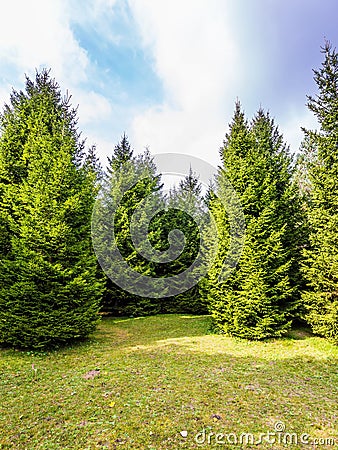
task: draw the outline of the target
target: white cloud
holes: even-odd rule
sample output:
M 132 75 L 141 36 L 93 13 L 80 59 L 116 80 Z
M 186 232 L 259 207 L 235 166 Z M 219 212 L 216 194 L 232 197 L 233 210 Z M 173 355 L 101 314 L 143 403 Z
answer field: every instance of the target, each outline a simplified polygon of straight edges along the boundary
M 81 118 L 81 124 L 85 126 L 86 125 L 92 125 L 106 120 L 108 116 L 110 116 L 112 112 L 112 108 L 110 102 L 103 96 L 93 91 L 86 92 L 82 90 L 75 89 L 73 93 L 75 99 L 80 99 L 78 111 Z
M 243 100 L 243 108 L 250 116 L 259 106 L 265 87 L 273 84 L 270 79 L 274 64 L 266 64 L 271 55 L 260 40 L 254 43 L 259 31 L 249 20 L 239 21 L 245 17 L 244 3 L 231 0 L 174 0 L 170 1 L 148 0 L 84 0 L 81 4 L 76 0 L 13 0 L 3 2 L 0 20 L 0 49 L 2 61 L 2 76 L 0 80 L 0 102 L 7 101 L 12 86 L 22 89 L 25 72 L 32 77 L 36 68 L 51 67 L 53 75 L 60 84 L 63 91 L 70 90 L 73 105 L 79 104 L 79 127 L 88 138 L 88 144 L 96 142 L 103 161 L 123 131 L 127 132 L 135 149 L 141 151 L 147 145 L 152 152 L 179 152 L 191 154 L 206 159 L 213 164 L 219 164 L 218 151 L 232 115 L 237 96 Z M 153 68 L 163 85 L 164 98 L 160 104 L 142 108 L 139 104 L 132 104 L 118 82 L 118 71 L 111 65 L 108 70 L 114 77 L 114 89 L 106 90 L 107 74 L 100 73 L 100 68 L 76 39 L 72 27 L 76 24 L 85 29 L 89 39 L 92 31 L 98 39 L 97 31 L 105 46 L 117 45 L 121 36 L 125 38 L 129 26 L 133 26 L 133 20 L 138 24 L 141 45 L 153 58 Z M 300 124 L 313 129 L 313 119 L 303 106 L 294 105 L 294 109 L 288 114 L 281 100 L 279 125 L 293 150 L 297 150 L 301 137 Z M 252 15 L 255 7 L 251 6 L 248 16 Z M 126 17 L 131 10 L 133 17 Z M 261 105 L 268 108 L 274 105 Z M 271 109 L 272 116 L 277 112 Z M 108 57 L 106 70 L 110 63 Z
M 138 149 L 148 145 L 153 153 L 178 152 L 192 154 L 206 159 L 213 164 L 219 164 L 218 150 L 221 145 L 234 109 L 234 103 L 238 97 L 242 102 L 242 106 L 250 119 L 261 105 L 262 98 L 268 100 L 269 104 L 262 104 L 263 108 L 271 109 L 272 117 L 278 112 L 279 118 L 276 123 L 284 134 L 284 138 L 290 145 L 292 152 L 298 151 L 303 136 L 300 127 L 316 128 L 315 120 L 303 103 L 299 104 L 283 98 L 282 90 L 285 85 L 280 81 L 276 84 L 277 74 L 274 62 L 280 53 L 282 44 L 272 35 L 272 43 L 261 39 L 268 34 L 261 33 L 258 27 L 261 23 L 255 16 L 255 8 L 251 5 L 248 14 L 244 2 L 234 2 L 230 0 L 193 0 L 162 2 L 155 0 L 129 0 L 132 12 L 140 30 L 144 46 L 148 48 L 154 57 L 154 69 L 163 83 L 165 98 L 163 103 L 145 110 L 133 119 L 132 139 Z M 269 29 L 273 30 L 273 23 L 268 23 Z
M 2 7 L 0 19 L 0 49 L 3 60 L 15 67 L 17 71 L 31 73 L 42 65 L 53 68 L 53 73 L 59 81 L 73 85 L 86 79 L 86 70 L 88 59 L 85 50 L 81 48 L 75 39 L 69 25 L 68 11 L 64 0 L 55 0 L 46 2 L 45 0 L 32 0 L 28 2 L 24 0 L 12 0 L 7 2 Z
M 39 0 L 12 0 L 3 5 L 0 19 L 0 49 L 5 75 L 0 82 L 0 103 L 8 102 L 11 88 L 19 89 L 23 87 L 25 73 L 34 78 L 36 69 L 43 67 L 52 68 L 51 75 L 56 78 L 63 92 L 68 91 L 72 96 L 72 104 L 79 107 L 79 129 L 84 130 L 83 137 L 88 136 L 87 141 L 89 145 L 96 142 L 100 151 L 103 144 L 103 155 L 108 149 L 108 143 L 101 137 L 102 129 L 102 123 L 112 121 L 112 107 L 108 99 L 94 91 L 90 86 L 92 80 L 87 79 L 91 63 L 86 52 L 75 38 L 71 26 L 73 19 L 78 19 L 75 9 L 70 9 L 74 5 L 66 0 L 55 0 L 51 1 Z M 95 0 L 91 3 L 92 9 L 98 14 L 104 6 L 113 6 L 114 0 Z
M 12 86 L 5 82 L 5 83 L 0 86 L 0 102 L 1 106 L 6 103 L 7 104 L 9 103 Z
M 149 109 L 134 119 L 132 134 L 133 140 L 138 149 L 148 145 L 153 153 L 169 151 L 188 153 L 218 161 L 217 149 L 221 145 L 226 123 L 232 112 L 236 95 L 232 89 L 236 83 L 236 71 L 239 65 L 237 49 L 232 35 L 225 1 L 219 0 L 192 0 L 163 2 L 144 0 L 130 0 L 131 9 L 139 26 L 144 45 L 149 47 L 154 56 L 156 72 L 163 82 L 166 96 L 163 104 Z
M 280 122 L 280 130 L 283 134 L 285 142 L 289 145 L 292 153 L 299 153 L 300 146 L 304 136 L 304 134 L 301 130 L 301 126 L 309 130 L 314 130 L 318 128 L 318 124 L 315 116 L 304 106 L 303 109 L 296 110 L 296 109 L 290 111 L 286 116 L 284 120 Z
M 86 133 L 86 142 L 87 146 L 96 145 L 97 153 L 100 159 L 102 165 L 104 168 L 107 164 L 107 157 L 112 155 L 112 151 L 114 146 L 113 140 L 107 139 L 100 137 L 100 133 L 94 130 L 94 132 L 90 132 Z

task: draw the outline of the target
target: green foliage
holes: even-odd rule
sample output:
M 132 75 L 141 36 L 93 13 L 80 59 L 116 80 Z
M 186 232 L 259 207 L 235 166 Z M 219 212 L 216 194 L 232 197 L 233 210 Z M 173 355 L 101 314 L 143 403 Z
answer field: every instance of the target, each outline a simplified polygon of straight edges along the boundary
M 83 157 L 83 144 L 79 139 L 76 121 L 76 111 L 71 108 L 68 97 L 62 98 L 58 85 L 50 78 L 48 70 L 37 74 L 34 82 L 26 78 L 26 93 L 13 91 L 10 104 L 5 106 L 1 119 L 0 158 L 0 211 L 3 218 L 0 261 L 0 343 L 22 347 L 41 348 L 67 342 L 76 338 L 83 338 L 94 330 L 98 321 L 98 305 L 101 292 L 101 282 L 95 279 L 96 264 L 90 242 L 90 218 L 96 191 L 92 178 L 81 164 Z
M 307 212 L 307 218 L 310 230 L 309 245 L 304 251 L 304 265 L 303 269 L 307 284 L 307 289 L 302 293 L 307 312 L 306 317 L 314 332 L 338 342 L 338 199 L 338 66 L 338 55 L 336 50 L 327 42 L 322 50 L 325 59 L 320 69 L 314 71 L 314 79 L 318 88 L 318 93 L 315 98 L 308 96 L 308 107 L 316 116 L 320 127 L 319 131 L 306 131 L 305 147 L 308 152 L 312 152 L 313 157 L 307 161 L 307 171 L 309 183 L 309 198 Z
M 163 268 L 163 272 L 166 277 L 170 277 L 183 272 L 189 268 L 196 260 L 199 256 L 201 241 L 201 233 L 205 229 L 205 225 L 207 220 L 204 202 L 201 194 L 202 186 L 191 168 L 189 174 L 180 182 L 178 187 L 171 190 L 167 202 L 167 212 L 163 214 L 159 225 L 162 230 L 164 239 L 167 239 L 169 233 L 176 229 L 183 233 L 185 240 L 183 249 L 180 255 L 170 263 L 166 264 Z M 196 283 L 194 286 L 175 296 L 162 299 L 161 313 L 182 313 L 203 314 L 207 313 L 207 307 L 205 299 L 201 296 L 199 283 Z M 197 263 L 194 269 L 194 275 L 198 281 L 200 277 L 201 265 Z M 178 280 L 179 288 L 185 288 L 185 280 Z M 204 263 L 204 254 L 201 259 L 202 266 Z
M 27 77 L 25 92 L 13 91 L 0 119 L 0 344 L 39 349 L 57 345 L 88 336 L 96 328 L 99 307 L 116 315 L 138 316 L 160 313 L 204 313 L 209 309 L 217 331 L 242 338 L 261 339 L 285 335 L 294 319 L 305 319 L 316 333 L 338 342 L 338 184 L 338 53 L 326 42 L 322 67 L 313 73 L 319 92 L 316 97 L 308 96 L 308 106 L 318 119 L 319 131 L 304 130 L 305 138 L 295 165 L 277 127 L 269 114 L 260 109 L 249 124 L 237 102 L 233 120 L 220 152 L 222 165 L 204 200 L 198 178 L 191 172 L 167 197 L 163 196 L 161 181 L 149 151 L 136 157 L 125 133 L 115 147 L 105 175 L 92 145 L 86 154 L 77 127 L 76 110 L 71 107 L 69 97 L 62 97 L 59 87 L 44 69 L 33 82 Z M 240 237 L 231 220 L 236 216 L 236 202 L 231 193 L 230 184 L 238 195 L 245 219 L 246 234 L 244 246 L 238 265 L 229 277 L 221 277 L 233 243 L 240 245 Z M 98 197 L 96 210 L 101 218 L 97 246 L 108 276 L 103 273 L 94 255 L 91 240 L 91 224 L 93 205 Z M 163 280 L 172 279 L 172 286 L 185 291 L 173 297 L 166 287 L 160 300 L 145 284 L 145 277 L 165 285 Z M 192 274 L 177 280 L 176 275 L 184 274 L 198 260 Z M 211 261 L 212 267 L 203 279 L 199 276 Z M 133 278 L 126 274 L 126 264 L 135 272 Z M 188 290 L 191 277 L 201 280 Z M 215 224 L 210 223 L 206 209 L 212 213 Z M 213 257 L 213 247 L 218 241 L 217 256 Z M 119 254 L 123 263 L 114 258 Z
M 214 265 L 208 276 L 208 289 L 204 289 L 208 294 L 211 312 L 216 328 L 229 335 L 252 339 L 260 339 L 283 335 L 289 328 L 298 306 L 297 289 L 300 282 L 299 271 L 299 251 L 298 238 L 300 231 L 299 203 L 296 190 L 291 181 L 292 174 L 291 161 L 282 137 L 270 116 L 260 109 L 249 126 L 237 102 L 234 118 L 221 150 L 221 156 L 224 166 L 220 170 L 216 180 L 216 195 L 209 195 L 209 206 L 215 218 L 219 233 L 219 252 Z M 218 281 L 221 265 L 229 249 L 230 233 L 229 217 L 217 195 L 221 198 L 229 181 L 239 196 L 246 221 L 246 230 L 245 243 L 241 257 L 234 273 L 222 283 Z
M 126 135 L 124 135 L 119 143 L 115 146 L 112 157 L 108 158 L 109 163 L 101 194 L 97 204 L 96 214 L 103 227 L 100 233 L 96 229 L 95 236 L 96 246 L 102 248 L 99 259 L 107 274 L 106 289 L 101 310 L 117 315 L 130 315 L 137 316 L 153 314 L 160 311 L 159 300 L 142 296 L 142 286 L 139 282 L 137 273 L 148 276 L 155 276 L 155 266 L 150 259 L 142 255 L 142 248 L 136 248 L 131 234 L 132 222 L 137 216 L 142 236 L 148 236 L 147 218 L 151 216 L 151 211 L 153 207 L 162 203 L 160 178 L 156 173 L 156 168 L 147 149 L 142 155 L 134 156 Z M 122 258 L 135 271 L 136 275 L 127 286 L 120 286 L 118 280 L 126 281 L 125 267 L 119 264 L 118 260 L 108 256 L 113 252 L 118 250 Z M 161 230 L 157 227 L 152 227 L 149 231 L 148 237 L 149 241 L 158 244 Z M 129 292 L 134 284 L 134 290 L 139 290 L 139 295 Z M 114 236 L 113 242 L 109 240 L 113 230 Z M 144 199 L 148 199 L 147 204 L 143 203 Z
M 181 312 L 206 313 L 206 305 L 201 299 L 198 285 L 188 289 L 190 278 L 185 276 L 178 281 L 173 278 L 188 269 L 198 256 L 200 240 L 199 224 L 195 222 L 194 217 L 201 221 L 204 214 L 202 209 L 201 188 L 200 184 L 192 172 L 181 183 L 177 189 L 173 189 L 166 200 L 161 191 L 160 177 L 156 174 L 156 168 L 148 151 L 135 158 L 127 138 L 124 134 L 121 141 L 115 148 L 109 163 L 107 174 L 95 213 L 95 246 L 102 266 L 107 274 L 106 292 L 102 309 L 115 315 L 130 315 L 135 316 L 146 315 L 162 312 L 168 313 Z M 173 279 L 170 288 L 174 286 L 185 291 L 175 296 L 170 296 L 169 287 L 163 288 L 162 298 L 152 297 L 145 293 L 142 276 L 146 276 L 150 280 Z M 176 235 L 178 231 L 184 235 L 185 241 L 181 252 L 179 247 L 180 237 Z M 198 278 L 201 267 L 197 265 L 193 275 Z M 135 271 L 130 277 L 127 273 L 130 268 Z M 135 236 L 141 238 L 137 243 Z

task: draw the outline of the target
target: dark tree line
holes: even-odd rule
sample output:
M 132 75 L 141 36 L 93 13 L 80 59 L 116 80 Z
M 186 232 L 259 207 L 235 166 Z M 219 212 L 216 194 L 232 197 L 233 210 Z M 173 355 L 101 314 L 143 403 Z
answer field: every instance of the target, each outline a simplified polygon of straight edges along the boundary
M 324 59 L 321 68 L 313 72 L 318 91 L 316 97 L 308 97 L 308 107 L 318 119 L 318 130 L 304 130 L 304 140 L 297 158 L 291 155 L 280 131 L 268 112 L 259 109 L 251 121 L 247 119 L 239 102 L 220 151 L 221 166 L 206 195 L 202 195 L 202 186 L 192 170 L 169 195 L 164 195 L 161 177 L 148 150 L 136 155 L 125 134 L 115 147 L 104 172 L 97 157 L 95 146 L 86 149 L 77 127 L 77 112 L 46 69 L 37 73 L 34 82 L 27 77 L 25 91 L 14 91 L 0 118 L 0 344 L 36 348 L 55 346 L 86 337 L 95 330 L 102 310 L 121 317 L 163 313 L 211 313 L 216 331 L 241 338 L 260 339 L 285 335 L 295 321 L 304 321 L 318 334 L 338 343 L 338 54 L 329 42 L 322 49 Z M 142 288 L 144 277 L 155 278 L 158 285 L 191 267 L 201 246 L 201 233 L 207 233 L 202 254 L 208 259 L 215 240 L 215 229 L 204 225 L 207 210 L 212 213 L 217 231 L 218 249 L 209 271 L 193 286 L 174 296 L 164 289 L 161 298 Z M 237 193 L 245 222 L 245 236 L 241 257 L 228 278 L 218 278 L 232 239 L 231 217 L 220 199 L 227 196 L 229 181 Z M 113 230 L 114 242 L 107 238 L 96 241 L 103 255 L 116 255 L 116 250 L 137 275 L 126 289 L 118 280 L 123 280 L 125 266 L 116 264 L 104 274 L 94 252 L 91 235 L 93 209 L 104 212 L 101 230 Z M 176 258 L 168 261 L 158 256 L 170 251 L 169 233 L 178 229 L 185 234 L 185 246 Z M 136 242 L 131 229 L 147 230 L 147 242 Z M 197 211 L 198 220 L 188 211 Z M 149 245 L 155 257 L 149 258 Z

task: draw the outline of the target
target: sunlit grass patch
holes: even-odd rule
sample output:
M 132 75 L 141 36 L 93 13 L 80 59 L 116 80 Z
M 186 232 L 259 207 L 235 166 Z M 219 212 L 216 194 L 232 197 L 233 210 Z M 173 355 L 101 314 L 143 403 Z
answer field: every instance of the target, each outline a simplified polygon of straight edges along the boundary
M 296 330 L 284 339 L 265 342 L 250 342 L 209 334 L 210 318 L 206 316 L 169 315 L 135 319 L 104 319 L 91 340 L 67 349 L 46 353 L 19 352 L 7 349 L 1 351 L 0 368 L 0 448 L 17 449 L 83 449 L 106 448 L 147 449 L 209 448 L 209 443 L 198 444 L 197 433 L 252 433 L 256 436 L 267 431 L 273 432 L 276 422 L 283 422 L 287 431 L 299 434 L 308 433 L 311 438 L 338 438 L 337 425 L 338 349 L 324 340 L 306 333 L 300 338 Z M 277 442 L 273 446 L 265 442 L 253 447 L 237 444 L 230 448 L 286 448 Z M 291 448 L 307 448 L 298 443 Z M 213 440 L 214 448 L 225 448 L 223 444 L 217 446 Z

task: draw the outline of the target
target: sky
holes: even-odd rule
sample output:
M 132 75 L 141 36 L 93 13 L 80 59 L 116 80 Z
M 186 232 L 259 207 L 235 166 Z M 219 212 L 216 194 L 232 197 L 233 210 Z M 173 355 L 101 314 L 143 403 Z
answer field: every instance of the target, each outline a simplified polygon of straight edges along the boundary
M 142 152 L 147 146 L 152 153 L 181 153 L 198 157 L 214 165 L 220 164 L 219 151 L 233 113 L 236 100 L 240 101 L 249 120 L 260 107 L 271 112 L 293 154 L 297 152 L 302 138 L 301 126 L 315 129 L 316 121 L 306 106 L 306 95 L 317 93 L 312 70 L 319 67 L 322 61 L 321 47 L 328 38 L 338 49 L 338 0 L 179 0 L 3 0 L 1 4 L 0 25 L 0 104 L 7 102 L 12 88 L 18 90 L 24 88 L 25 74 L 34 79 L 35 70 L 48 67 L 64 92 L 70 92 L 74 106 L 78 105 L 79 128 L 88 145 L 96 144 L 103 166 L 123 133 L 127 134 L 136 153 Z

